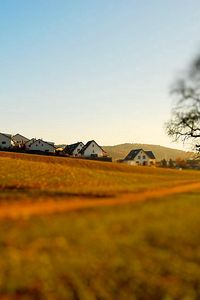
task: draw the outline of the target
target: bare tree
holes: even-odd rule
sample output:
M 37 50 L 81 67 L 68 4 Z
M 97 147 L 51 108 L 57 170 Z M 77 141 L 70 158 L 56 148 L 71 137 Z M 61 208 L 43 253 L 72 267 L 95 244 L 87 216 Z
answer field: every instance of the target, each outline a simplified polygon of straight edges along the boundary
M 166 123 L 167 134 L 172 137 L 174 141 L 181 141 L 185 142 L 189 141 L 193 143 L 196 147 L 197 151 L 200 151 L 200 56 L 194 60 L 189 69 L 185 75 L 185 77 L 177 81 L 173 87 L 170 93 L 176 98 L 176 104 L 172 112 L 172 116 L 170 120 Z

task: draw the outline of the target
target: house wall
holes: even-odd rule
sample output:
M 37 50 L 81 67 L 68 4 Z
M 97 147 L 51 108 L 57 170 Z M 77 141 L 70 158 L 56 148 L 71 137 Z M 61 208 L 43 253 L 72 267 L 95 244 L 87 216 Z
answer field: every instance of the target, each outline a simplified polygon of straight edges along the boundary
M 94 142 L 92 142 L 87 148 L 84 153 L 85 158 L 86 157 L 90 157 L 91 155 L 95 155 L 99 157 L 103 157 L 104 155 L 104 153 L 100 147 Z
M 73 152 L 73 154 L 71 155 L 77 156 L 79 151 L 83 148 L 84 144 L 83 143 L 79 143 L 79 144 Z
M 11 147 L 12 146 L 12 142 L 11 138 L 8 137 L 0 133 L 0 148 L 3 149 L 7 149 Z
M 36 139 L 32 139 L 30 140 L 25 144 L 25 148 L 28 150 L 31 148 L 29 147 L 35 140 Z
M 17 134 L 13 136 L 13 141 L 17 144 L 24 144 L 28 141 L 30 140 L 28 139 L 27 138 L 20 135 L 21 134 Z
M 136 155 L 136 156 L 133 160 L 134 164 L 133 162 L 132 165 L 150 165 L 150 160 L 146 153 L 142 150 Z
M 155 159 L 150 159 L 146 153 L 142 150 L 136 155 L 136 157 L 134 159 L 125 161 L 124 162 L 130 165 L 136 165 L 134 166 L 141 165 L 147 165 L 145 166 L 155 165 L 156 161 Z
M 51 145 L 49 144 L 44 141 L 40 140 L 36 140 L 33 144 L 29 145 L 31 146 L 27 148 L 31 151 L 39 151 L 53 153 L 55 152 L 55 148 Z
M 137 166 L 138 165 L 149 165 L 149 159 L 145 152 L 142 150 L 141 150 L 134 159 L 134 160 Z
M 133 166 L 136 166 L 138 164 L 133 160 L 124 160 L 123 163 Z
M 156 165 L 156 159 L 149 159 L 149 165 Z

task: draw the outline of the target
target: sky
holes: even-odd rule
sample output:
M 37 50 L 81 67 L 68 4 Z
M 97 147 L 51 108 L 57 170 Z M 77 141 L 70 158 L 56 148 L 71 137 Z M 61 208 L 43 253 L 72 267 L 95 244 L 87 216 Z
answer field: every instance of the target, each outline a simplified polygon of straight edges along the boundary
M 170 139 L 165 133 L 164 124 L 170 117 L 173 102 L 169 94 L 170 87 L 174 80 L 183 72 L 194 56 L 200 49 L 200 0 L 194 0 L 91 0 L 28 0 L 12 0 L 6 1 L 0 0 L 0 104 L 1 110 L 0 131 L 13 134 L 20 133 L 30 138 L 35 137 L 54 142 L 68 144 L 79 141 L 94 139 L 101 145 L 113 145 L 123 143 L 140 143 L 157 144 L 177 148 L 183 148 L 182 144 L 171 143 Z

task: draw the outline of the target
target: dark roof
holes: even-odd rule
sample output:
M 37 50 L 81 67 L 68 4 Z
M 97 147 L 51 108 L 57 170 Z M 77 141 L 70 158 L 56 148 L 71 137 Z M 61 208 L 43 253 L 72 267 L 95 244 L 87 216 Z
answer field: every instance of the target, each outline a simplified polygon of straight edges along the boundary
M 83 142 L 79 142 L 72 144 L 68 145 L 64 148 L 64 152 L 70 155 L 72 155 L 74 150 L 78 147 L 80 143 L 81 143 Z
M 125 160 L 133 160 L 141 150 L 145 152 L 147 156 L 151 159 L 155 159 L 155 157 L 152 151 L 145 151 L 141 148 L 142 149 L 135 149 L 131 150 L 127 156 L 126 155 Z
M 142 149 L 134 149 L 132 150 L 131 150 L 127 156 L 126 155 L 125 160 L 129 160 L 134 159 L 137 155 Z
M 145 152 L 149 157 L 151 159 L 155 159 L 155 156 L 152 151 L 145 151 Z
M 88 141 L 80 151 L 79 153 L 82 154 L 84 154 L 85 151 L 89 146 L 93 141 L 105 154 L 107 152 L 105 151 L 104 151 L 102 147 L 97 144 L 94 140 L 90 140 L 92 141 Z

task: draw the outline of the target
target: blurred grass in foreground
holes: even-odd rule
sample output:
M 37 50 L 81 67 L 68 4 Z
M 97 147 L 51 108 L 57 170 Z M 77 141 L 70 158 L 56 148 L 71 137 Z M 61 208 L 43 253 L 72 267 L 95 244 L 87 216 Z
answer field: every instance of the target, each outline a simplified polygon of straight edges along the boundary
M 114 299 L 147 299 L 200 299 L 200 205 L 200 192 L 166 197 L 161 200 L 151 201 L 118 207 L 96 209 L 71 213 L 37 217 L 17 221 L 5 220 L 0 221 L 0 299 L 71 299 L 75 300 Z

